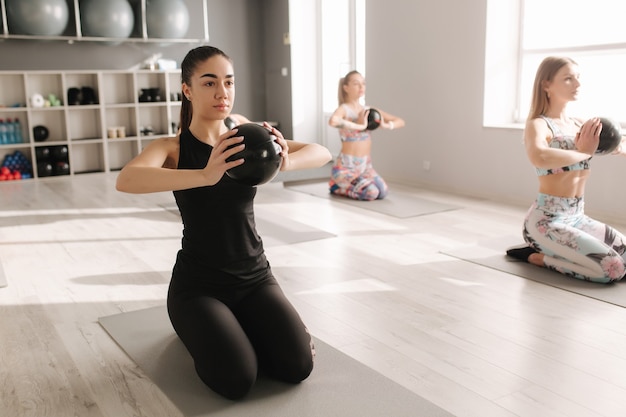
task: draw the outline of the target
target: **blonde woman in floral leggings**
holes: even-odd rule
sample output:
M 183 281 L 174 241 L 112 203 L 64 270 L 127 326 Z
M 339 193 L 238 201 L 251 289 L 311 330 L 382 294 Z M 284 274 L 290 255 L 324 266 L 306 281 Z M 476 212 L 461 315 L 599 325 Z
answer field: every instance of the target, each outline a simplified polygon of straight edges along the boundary
M 370 108 L 362 104 L 366 88 L 365 78 L 357 71 L 351 71 L 339 80 L 338 95 L 339 106 L 329 120 L 329 125 L 339 129 L 339 133 L 342 144 L 340 153 L 335 160 L 329 182 L 329 189 L 332 194 L 339 195 L 358 200 L 365 200 L 369 201 L 384 198 L 388 192 L 388 187 L 384 180 L 373 168 L 371 157 L 371 151 L 372 141 L 367 119 Z M 382 117 L 380 128 L 391 130 L 404 127 L 405 123 L 403 119 L 377 108 Z
M 569 58 L 549 57 L 540 64 L 535 78 L 531 108 L 524 132 L 524 142 L 529 160 L 536 168 L 539 181 L 539 191 L 537 199 L 528 211 L 524 224 L 523 236 L 528 246 L 509 248 L 507 255 L 540 266 L 548 268 L 578 279 L 603 283 L 613 282 L 622 279 L 626 272 L 626 236 L 610 226 L 589 217 L 584 213 L 584 192 L 590 169 L 590 161 L 598 147 L 602 124 L 597 117 L 585 122 L 567 115 L 566 109 L 569 102 L 576 100 L 580 84 L 577 64 Z M 622 138 L 622 143 L 612 154 L 626 156 L 626 147 Z

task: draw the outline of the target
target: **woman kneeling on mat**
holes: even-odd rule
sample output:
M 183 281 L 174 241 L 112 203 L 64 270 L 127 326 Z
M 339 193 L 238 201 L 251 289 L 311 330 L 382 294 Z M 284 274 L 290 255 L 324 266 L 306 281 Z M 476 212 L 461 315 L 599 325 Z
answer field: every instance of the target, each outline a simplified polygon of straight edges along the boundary
M 569 102 L 576 100 L 580 83 L 577 63 L 568 58 L 548 57 L 540 65 L 536 74 L 530 111 L 524 131 L 524 142 L 529 160 L 535 166 L 539 181 L 539 195 L 529 210 L 524 223 L 523 236 L 528 246 L 507 249 L 508 255 L 535 265 L 545 267 L 575 278 L 602 283 L 608 283 L 622 279 L 626 271 L 626 236 L 613 228 L 589 217 L 584 214 L 584 190 L 590 171 L 590 160 L 597 150 L 602 126 L 598 117 L 585 122 L 567 115 L 566 109 Z M 624 138 L 613 154 L 626 156 Z
M 273 275 L 265 255 L 262 241 L 256 231 L 253 204 L 257 187 L 238 184 L 224 172 L 243 163 L 242 159 L 227 161 L 231 156 L 243 149 L 242 137 L 226 127 L 224 120 L 230 114 L 235 98 L 235 79 L 231 59 L 216 47 L 202 46 L 189 51 L 181 64 L 183 101 L 181 108 L 180 133 L 175 137 L 154 140 L 119 172 L 116 188 L 120 191 L 134 193 L 173 191 L 183 222 L 182 248 L 177 255 L 168 292 L 167 307 L 173 327 L 193 358 L 196 371 L 203 382 L 216 392 L 229 399 L 240 399 L 248 393 L 261 370 L 269 376 L 290 383 L 298 383 L 307 378 L 312 370 L 314 353 L 312 339 L 299 315 L 285 296 Z M 327 149 L 319 145 L 285 140 L 279 131 L 265 124 L 282 149 L 282 171 L 321 167 L 333 158 Z
M 340 153 L 335 161 L 329 182 L 330 193 L 343 196 L 358 200 L 372 200 L 384 198 L 388 192 L 388 187 L 384 180 L 373 168 L 371 158 L 371 133 L 368 129 L 368 115 L 370 109 L 359 102 L 364 97 L 366 87 L 364 77 L 357 71 L 351 71 L 344 77 L 340 79 L 338 95 L 339 106 L 334 112 L 329 121 L 330 126 L 338 128 L 342 144 Z M 381 116 L 380 127 L 391 130 L 402 127 L 406 124 L 403 119 L 378 109 Z

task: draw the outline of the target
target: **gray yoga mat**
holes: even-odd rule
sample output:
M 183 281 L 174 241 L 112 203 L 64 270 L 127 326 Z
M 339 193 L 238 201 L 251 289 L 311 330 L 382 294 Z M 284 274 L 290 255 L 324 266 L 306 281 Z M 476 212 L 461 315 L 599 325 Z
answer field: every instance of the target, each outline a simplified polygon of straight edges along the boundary
M 329 199 L 348 205 L 377 212 L 399 218 L 406 218 L 436 213 L 458 209 L 461 207 L 437 202 L 422 198 L 410 192 L 390 188 L 389 194 L 384 199 L 371 201 L 361 201 L 330 194 L 327 181 L 321 182 L 293 183 L 284 183 L 287 189 L 308 194 L 314 196 Z
M 618 282 L 610 284 L 604 284 L 585 281 L 563 275 L 559 273 L 508 257 L 505 250 L 512 246 L 523 244 L 521 236 L 507 236 L 480 242 L 476 245 L 457 248 L 441 252 L 447 255 L 493 269 L 508 273 L 558 288 L 619 306 L 626 307 L 626 282 Z
M 254 416 L 291 417 L 326 417 L 330 416 L 355 417 L 405 416 L 452 417 L 449 413 L 400 385 L 315 338 L 316 358 L 314 371 L 307 380 L 297 385 L 287 384 L 261 377 L 245 399 L 235 402 L 223 398 L 206 387 L 197 376 L 190 356 L 172 329 L 165 306 L 151 308 L 99 318 L 99 322 L 110 335 L 179 409 L 185 416 L 238 417 Z
M 266 247 L 285 245 L 335 237 L 336 235 L 300 222 L 289 219 L 283 216 L 257 209 L 255 215 L 255 219 L 258 233 L 261 236 Z M 177 206 L 175 205 L 163 205 L 162 207 L 175 215 L 180 216 Z

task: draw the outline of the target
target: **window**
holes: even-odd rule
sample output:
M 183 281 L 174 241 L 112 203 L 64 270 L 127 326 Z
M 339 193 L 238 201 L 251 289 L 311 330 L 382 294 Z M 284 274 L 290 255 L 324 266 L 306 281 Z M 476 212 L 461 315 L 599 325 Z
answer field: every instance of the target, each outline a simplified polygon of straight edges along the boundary
M 626 2 L 611 0 L 596 0 L 592 4 L 585 0 L 524 0 L 522 12 L 521 60 L 520 109 L 528 109 L 536 69 L 543 58 L 549 55 L 563 55 L 572 58 L 579 64 L 581 73 L 581 91 L 578 101 L 572 105 L 581 116 L 608 116 L 617 118 L 623 111 L 623 96 L 626 91 L 626 26 L 623 21 L 626 10 Z
M 524 122 L 529 109 L 533 82 L 538 65 L 547 55 L 569 56 L 579 64 L 581 73 L 581 88 L 578 101 L 572 104 L 572 113 L 582 117 L 607 116 L 626 122 L 626 117 L 623 113 L 623 96 L 626 91 L 626 25 L 622 22 L 626 11 L 626 2 L 614 0 L 597 0 L 592 4 L 585 0 L 520 0 L 514 1 L 488 0 L 486 59 L 485 113 L 484 120 L 486 125 L 498 125 Z M 506 101 L 513 104 L 502 106 Z
M 337 107 L 338 82 L 341 77 L 355 68 L 365 75 L 365 49 L 364 45 L 365 21 L 365 0 L 321 0 L 322 49 L 322 75 L 323 97 L 323 109 L 325 113 L 332 113 Z

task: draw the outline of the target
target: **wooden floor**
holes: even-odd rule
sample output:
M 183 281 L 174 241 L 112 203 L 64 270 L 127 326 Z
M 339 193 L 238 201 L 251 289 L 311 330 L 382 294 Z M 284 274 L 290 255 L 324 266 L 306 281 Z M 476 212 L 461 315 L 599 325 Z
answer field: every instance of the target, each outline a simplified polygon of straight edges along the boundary
M 279 182 L 259 187 L 257 204 L 283 218 L 311 225 L 337 235 L 332 238 L 265 248 L 276 275 L 314 335 L 454 414 L 467 417 L 512 416 L 545 417 L 626 416 L 626 312 L 624 308 L 445 256 L 440 251 L 518 232 L 526 208 L 416 189 L 421 197 L 462 206 L 459 210 L 401 219 L 288 190 Z M 171 266 L 180 243 L 181 227 L 179 216 L 164 208 L 173 203 L 172 194 L 128 195 L 114 191 L 115 174 L 88 174 L 70 177 L 0 183 L 0 264 L 8 286 L 0 289 L 0 416 L 123 416 L 175 417 L 181 414 L 97 323 L 98 317 L 164 304 Z

